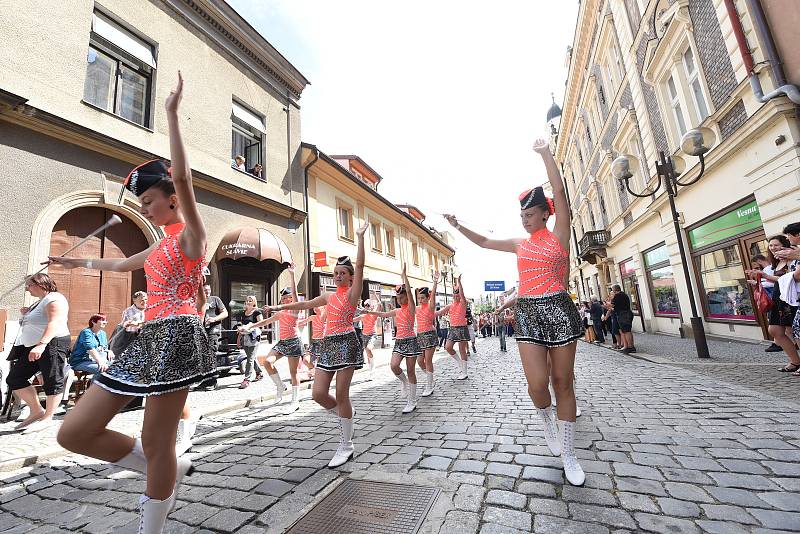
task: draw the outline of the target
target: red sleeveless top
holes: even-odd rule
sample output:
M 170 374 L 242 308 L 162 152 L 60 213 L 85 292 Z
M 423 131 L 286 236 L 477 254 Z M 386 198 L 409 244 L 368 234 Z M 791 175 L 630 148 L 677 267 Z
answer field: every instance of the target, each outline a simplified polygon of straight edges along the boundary
M 450 326 L 467 326 L 466 311 L 466 305 L 465 301 L 461 300 L 455 300 L 450 306 L 449 312 Z
M 284 310 L 284 311 L 279 312 L 279 337 L 281 340 L 299 337 L 300 335 L 297 325 L 299 312 L 295 311 L 288 311 Z
M 309 317 L 309 320 L 312 324 L 312 339 L 317 340 L 321 340 L 324 336 L 325 332 L 326 320 L 326 308 L 324 307 L 321 309 L 323 310 L 321 314 L 313 315 Z
M 428 305 L 420 305 L 416 307 L 416 316 L 417 332 L 419 333 L 431 331 L 435 330 L 435 322 L 434 313 Z
M 414 318 L 409 311 L 407 303 L 396 309 L 395 317 L 396 327 L 397 327 L 396 338 L 399 339 L 413 337 L 416 335 L 414 329 Z
M 325 336 L 354 332 L 353 319 L 356 309 L 348 300 L 348 293 L 350 288 L 340 286 L 334 294 L 330 296 L 326 307 L 327 317 L 325 331 Z
M 565 291 L 564 280 L 568 271 L 569 254 L 564 249 L 555 235 L 547 227 L 531 234 L 529 238 L 521 242 L 517 249 L 517 261 L 519 276 L 519 297 L 543 296 Z
M 379 316 L 369 314 L 365 314 L 361 319 L 362 323 L 362 333 L 366 335 L 371 335 L 375 333 L 375 325 Z
M 205 254 L 195 259 L 189 259 L 182 250 L 179 238 L 186 224 L 181 222 L 164 227 L 166 235 L 148 256 L 145 262 L 144 268 L 148 298 L 148 303 L 144 312 L 146 321 L 180 315 L 199 315 L 196 298 L 202 279 L 202 274 L 205 263 Z

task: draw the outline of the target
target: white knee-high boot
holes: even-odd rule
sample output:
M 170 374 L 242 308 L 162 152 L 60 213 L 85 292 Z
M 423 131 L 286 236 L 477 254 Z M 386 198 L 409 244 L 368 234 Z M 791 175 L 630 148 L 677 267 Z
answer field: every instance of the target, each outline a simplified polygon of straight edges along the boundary
M 548 447 L 553 455 L 558 457 L 561 453 L 561 442 L 558 429 L 554 417 L 552 405 L 546 408 L 537 408 L 537 411 L 543 424 L 545 439 Z
M 275 404 L 282 402 L 283 393 L 285 392 L 287 388 L 281 379 L 279 372 L 276 371 L 275 373 L 270 375 L 271 380 L 275 383 L 276 387 L 276 393 Z
M 400 393 L 401 397 L 407 397 L 408 394 L 409 382 L 404 372 L 402 370 L 401 373 L 396 376 L 400 382 Z
M 292 399 L 288 409 L 289 413 L 293 412 L 299 409 L 299 386 L 294 386 L 293 384 L 292 389 Z
M 409 413 L 415 410 L 417 402 L 417 384 L 408 382 L 407 402 L 405 406 L 402 411 L 402 413 Z
M 426 371 L 425 378 L 425 386 L 423 391 L 421 395 L 424 397 L 428 397 L 432 394 L 434 385 L 434 373 Z
M 346 419 L 339 416 L 340 430 L 340 444 L 336 452 L 327 467 L 337 467 L 345 463 L 352 458 L 354 451 L 354 447 L 352 439 L 353 435 L 353 419 Z
M 463 380 L 467 378 L 468 378 L 467 371 L 467 361 L 462 359 L 459 359 L 459 367 L 460 371 L 458 376 L 457 377 L 458 380 Z
M 585 474 L 576 457 L 574 449 L 575 422 L 559 420 L 561 427 L 562 443 L 561 450 L 561 454 L 565 475 L 570 484 L 577 486 L 582 486 L 585 481 Z
M 126 456 L 113 463 L 123 468 L 139 472 L 143 474 L 147 474 L 147 461 L 143 451 L 141 440 L 136 437 L 133 448 Z M 184 477 L 190 475 L 195 471 L 191 459 L 184 457 L 177 457 L 175 488 L 170 506 L 170 511 L 175 507 L 175 496 Z
M 145 495 L 141 495 L 139 500 L 140 518 L 139 534 L 161 534 L 165 525 L 167 516 L 174 506 L 175 500 L 175 490 L 168 499 L 162 500 L 151 499 Z

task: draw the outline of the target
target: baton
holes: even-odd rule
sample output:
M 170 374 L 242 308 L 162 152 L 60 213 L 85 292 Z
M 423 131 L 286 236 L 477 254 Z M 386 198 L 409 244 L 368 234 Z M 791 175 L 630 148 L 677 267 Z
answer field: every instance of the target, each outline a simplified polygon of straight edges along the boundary
M 105 230 L 122 222 L 121 218 L 118 215 L 114 214 L 106 223 L 84 238 L 59 256 L 57 257 L 63 257 L 85 243 L 91 238 L 99 234 Z M 49 267 L 50 263 L 48 261 L 44 266 L 34 273 L 25 277 L 20 283 L 10 289 L 0 297 L 1 300 L 26 283 L 29 278 L 40 273 Z

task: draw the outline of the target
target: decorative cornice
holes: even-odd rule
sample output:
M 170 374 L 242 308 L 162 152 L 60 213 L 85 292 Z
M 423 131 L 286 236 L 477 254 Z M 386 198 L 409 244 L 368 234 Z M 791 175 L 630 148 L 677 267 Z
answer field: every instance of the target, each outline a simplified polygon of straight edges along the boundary
M 304 76 L 224 0 L 164 0 L 165 3 L 184 16 L 190 23 L 239 60 L 255 74 L 271 85 L 279 92 L 285 94 L 270 82 L 275 81 L 292 95 L 295 100 L 300 98 L 302 91 L 309 82 Z M 270 76 L 265 78 L 264 73 Z

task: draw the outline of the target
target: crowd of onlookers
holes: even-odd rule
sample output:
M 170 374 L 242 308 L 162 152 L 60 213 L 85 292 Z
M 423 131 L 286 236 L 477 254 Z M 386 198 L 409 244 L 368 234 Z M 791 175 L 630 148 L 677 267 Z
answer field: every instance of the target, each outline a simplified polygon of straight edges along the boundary
M 585 330 L 585 341 L 597 344 L 605 344 L 607 337 L 613 348 L 628 354 L 636 352 L 632 331 L 633 315 L 630 298 L 619 285 L 614 285 L 608 297 L 603 301 L 593 296 L 591 302 L 585 301 L 576 305 L 581 316 Z
M 800 340 L 800 312 L 798 308 L 800 301 L 800 263 L 800 223 L 791 223 L 784 228 L 782 233 L 768 238 L 766 254 L 757 254 L 751 258 L 752 265 L 758 267 L 747 270 L 748 282 L 754 287 L 755 307 L 766 317 L 768 324 L 768 331 L 773 340 L 772 345 L 765 350 L 771 352 L 785 351 L 790 362 L 778 370 L 800 377 L 800 359 L 797 344 Z

